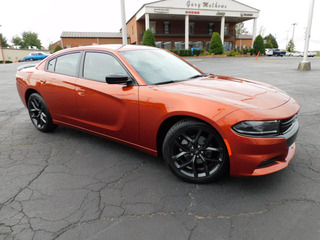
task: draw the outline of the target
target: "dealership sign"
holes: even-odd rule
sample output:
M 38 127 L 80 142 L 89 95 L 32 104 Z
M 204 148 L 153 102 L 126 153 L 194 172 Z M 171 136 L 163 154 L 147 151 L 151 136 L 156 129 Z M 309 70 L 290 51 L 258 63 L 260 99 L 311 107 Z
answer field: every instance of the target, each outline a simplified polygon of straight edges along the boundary
M 199 8 L 206 9 L 226 9 L 227 7 L 227 5 L 225 4 L 223 4 L 218 1 L 193 1 L 191 0 L 186 2 L 186 6 L 189 8 L 196 8 L 201 9 Z

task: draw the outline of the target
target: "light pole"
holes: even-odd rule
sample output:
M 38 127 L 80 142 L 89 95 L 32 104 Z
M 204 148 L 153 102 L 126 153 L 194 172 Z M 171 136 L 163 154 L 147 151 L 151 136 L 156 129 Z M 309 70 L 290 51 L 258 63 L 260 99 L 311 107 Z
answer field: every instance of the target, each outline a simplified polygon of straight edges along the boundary
M 127 30 L 126 23 L 125 6 L 125 0 L 120 0 L 121 8 L 121 13 L 122 29 L 122 41 L 124 46 L 127 45 Z
M 293 31 L 291 45 L 291 54 L 293 51 L 294 40 L 295 26 L 299 24 L 296 23 L 291 24 L 293 25 Z
M 300 70 L 304 71 L 311 70 L 311 64 L 308 60 L 307 62 L 308 51 L 311 34 L 311 30 L 313 14 L 314 4 L 314 0 L 310 0 L 309 14 L 308 21 L 308 25 L 306 33 L 305 45 L 304 52 L 304 56 L 303 61 L 299 63 L 298 70 Z
M 0 41 L 0 46 L 3 60 L 3 64 L 5 64 L 5 60 L 2 46 L 1 39 Z M 0 27 L 2 26 L 1 24 Z

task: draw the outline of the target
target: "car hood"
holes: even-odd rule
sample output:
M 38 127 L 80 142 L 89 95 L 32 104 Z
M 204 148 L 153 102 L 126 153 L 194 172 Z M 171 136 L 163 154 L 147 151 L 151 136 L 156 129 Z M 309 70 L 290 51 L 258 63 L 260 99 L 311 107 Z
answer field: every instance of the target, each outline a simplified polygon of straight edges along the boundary
M 159 89 L 163 91 L 171 92 L 171 93 L 187 95 L 201 98 L 234 106 L 240 108 L 249 108 L 270 109 L 278 107 L 289 101 L 290 96 L 283 91 L 271 85 L 256 81 L 238 78 L 214 75 L 210 76 L 166 85 L 158 85 Z

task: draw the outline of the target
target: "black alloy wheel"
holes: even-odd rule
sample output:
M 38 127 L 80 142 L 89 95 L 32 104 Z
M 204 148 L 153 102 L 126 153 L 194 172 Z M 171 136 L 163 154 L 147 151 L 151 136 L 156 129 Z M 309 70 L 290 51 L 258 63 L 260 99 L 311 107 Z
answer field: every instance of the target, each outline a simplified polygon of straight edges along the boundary
M 195 183 L 204 183 L 216 180 L 226 173 L 228 162 L 229 161 L 225 144 L 220 135 L 212 127 L 205 123 L 191 119 L 186 119 L 176 123 L 168 132 L 163 143 L 163 155 L 170 167 L 177 176 L 187 181 Z
M 28 105 L 27 103 L 30 118 L 35 127 L 39 130 L 43 132 L 49 132 L 53 130 L 54 130 L 55 126 L 52 121 L 52 119 L 48 109 L 42 97 L 37 93 L 32 93 L 34 94 L 31 94 L 28 100 Z

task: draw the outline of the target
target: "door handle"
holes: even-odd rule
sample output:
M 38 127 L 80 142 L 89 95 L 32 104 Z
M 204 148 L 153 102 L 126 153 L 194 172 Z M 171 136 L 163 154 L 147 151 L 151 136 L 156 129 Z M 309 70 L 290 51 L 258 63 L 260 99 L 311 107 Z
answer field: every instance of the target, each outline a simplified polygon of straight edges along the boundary
M 42 79 L 40 79 L 40 83 L 43 85 L 46 84 L 46 80 Z
M 86 95 L 86 91 L 84 89 L 78 88 L 76 90 L 79 95 L 81 96 L 85 96 Z

